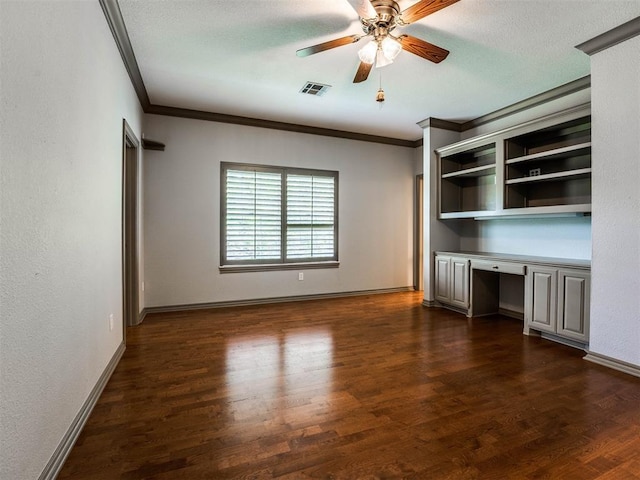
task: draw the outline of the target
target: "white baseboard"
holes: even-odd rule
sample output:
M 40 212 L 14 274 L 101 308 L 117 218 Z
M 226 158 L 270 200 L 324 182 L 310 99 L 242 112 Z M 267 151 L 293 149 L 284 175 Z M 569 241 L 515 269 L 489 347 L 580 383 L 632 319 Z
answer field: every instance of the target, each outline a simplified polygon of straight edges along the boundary
M 55 480 L 79 436 L 89 416 L 96 404 L 103 390 L 125 351 L 125 344 L 121 343 L 114 354 L 84 403 L 43 471 L 37 480 Z
M 592 352 L 588 352 L 584 359 L 591 362 L 628 374 L 636 377 L 640 377 L 640 366 L 629 363 L 606 356 Z

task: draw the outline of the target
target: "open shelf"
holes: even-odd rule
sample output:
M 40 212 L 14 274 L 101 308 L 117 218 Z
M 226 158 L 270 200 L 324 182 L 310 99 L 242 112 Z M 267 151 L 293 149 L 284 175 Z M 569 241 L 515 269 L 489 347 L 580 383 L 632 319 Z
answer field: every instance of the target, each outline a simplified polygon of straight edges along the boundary
M 495 173 L 489 175 L 453 177 L 447 179 L 443 178 L 441 182 L 441 213 L 492 211 L 496 209 L 496 178 Z
M 451 173 L 474 169 L 480 167 L 495 165 L 496 161 L 496 147 L 495 143 L 491 143 L 484 145 L 478 146 L 461 152 L 441 157 L 441 174 L 444 176 Z
M 496 207 L 496 146 L 494 142 L 474 146 L 445 156 L 440 157 L 440 215 L 452 214 L 457 218 L 478 215 L 478 212 L 494 211 Z
M 591 204 L 591 154 L 590 117 L 586 116 L 504 140 L 505 157 L 504 186 L 504 209 L 516 209 L 546 207 L 550 211 L 561 206 L 565 209 L 570 205 L 582 206 Z
M 591 141 L 578 144 L 559 148 L 515 158 L 506 160 L 505 164 L 509 165 L 517 163 L 545 159 L 545 160 L 569 158 L 576 155 L 585 154 L 589 154 L 591 146 Z
M 486 165 L 453 172 L 441 175 L 443 179 L 456 178 L 472 177 L 476 177 L 488 175 L 495 175 L 495 164 L 490 165 Z
M 559 172 L 526 177 L 517 178 L 504 181 L 506 185 L 509 185 L 525 183 L 544 182 L 549 181 L 562 181 L 572 177 L 579 178 L 577 177 L 583 178 L 591 175 L 591 168 L 584 168 L 568 171 L 563 171 Z
M 439 161 L 439 219 L 511 217 L 531 215 L 584 214 L 591 211 L 591 124 L 590 109 L 588 105 L 582 105 L 492 133 L 482 135 L 440 148 L 436 151 Z
M 586 143 L 590 143 L 591 139 L 590 129 L 591 130 L 590 116 L 586 116 L 556 125 L 513 137 L 509 138 L 505 141 L 505 161 L 540 154 L 550 154 L 554 151 L 560 150 L 566 147 L 571 147 Z
M 590 175 L 586 174 L 563 178 L 557 178 L 553 181 L 533 182 L 508 185 L 505 190 L 505 200 L 506 208 L 551 207 L 565 205 L 579 205 L 591 203 L 591 180 Z

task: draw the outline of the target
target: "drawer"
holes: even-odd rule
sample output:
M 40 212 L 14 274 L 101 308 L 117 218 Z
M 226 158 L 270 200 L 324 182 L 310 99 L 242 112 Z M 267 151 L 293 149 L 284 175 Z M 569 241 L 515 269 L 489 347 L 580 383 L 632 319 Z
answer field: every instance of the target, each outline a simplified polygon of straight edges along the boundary
M 526 267 L 524 264 L 496 261 L 494 262 L 486 260 L 471 260 L 471 268 L 477 270 L 481 270 L 518 275 L 526 275 Z

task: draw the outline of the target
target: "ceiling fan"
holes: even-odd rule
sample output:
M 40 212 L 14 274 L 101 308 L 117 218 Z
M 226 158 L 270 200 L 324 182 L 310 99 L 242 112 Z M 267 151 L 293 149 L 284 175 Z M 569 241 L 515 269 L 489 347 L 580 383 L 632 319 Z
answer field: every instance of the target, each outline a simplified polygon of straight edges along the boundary
M 395 36 L 390 33 L 396 28 L 410 24 L 457 2 L 459 0 L 421 0 L 401 12 L 397 2 L 393 0 L 347 0 L 354 8 L 359 15 L 364 35 L 350 35 L 316 45 L 297 50 L 296 55 L 300 57 L 304 57 L 337 47 L 357 42 L 369 36 L 373 39 L 358 52 L 360 63 L 353 82 L 360 83 L 367 79 L 373 66 L 381 67 L 392 63 L 401 50 L 405 50 L 435 63 L 439 63 L 447 57 L 449 51 L 420 39 L 406 34 Z

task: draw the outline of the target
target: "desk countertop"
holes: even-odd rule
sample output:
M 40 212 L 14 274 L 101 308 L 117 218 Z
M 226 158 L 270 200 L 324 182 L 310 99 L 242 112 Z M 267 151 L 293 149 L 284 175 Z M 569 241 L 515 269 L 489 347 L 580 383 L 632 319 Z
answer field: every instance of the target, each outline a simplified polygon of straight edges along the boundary
M 472 259 L 509 262 L 529 265 L 530 264 L 573 268 L 590 269 L 591 261 L 582 259 L 574 259 L 551 257 L 547 257 L 524 255 L 508 254 L 492 252 L 451 251 L 437 251 L 436 254 L 467 257 Z

